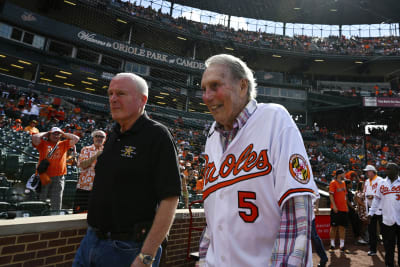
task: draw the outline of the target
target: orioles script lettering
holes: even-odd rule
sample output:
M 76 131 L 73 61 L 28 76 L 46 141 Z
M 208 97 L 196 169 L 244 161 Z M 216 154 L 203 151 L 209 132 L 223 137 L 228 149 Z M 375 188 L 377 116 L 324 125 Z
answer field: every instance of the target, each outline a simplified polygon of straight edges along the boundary
M 204 185 L 207 185 L 209 183 L 214 183 L 217 179 L 221 178 L 225 178 L 232 174 L 236 176 L 242 171 L 248 173 L 255 168 L 263 172 L 261 175 L 265 175 L 269 173 L 272 169 L 271 165 L 269 161 L 266 149 L 262 150 L 258 153 L 255 151 L 253 151 L 253 144 L 249 144 L 239 156 L 237 160 L 234 154 L 228 154 L 222 163 L 218 172 L 214 163 L 215 162 L 209 162 L 209 158 L 208 155 L 205 155 L 206 162 L 206 166 L 204 172 Z

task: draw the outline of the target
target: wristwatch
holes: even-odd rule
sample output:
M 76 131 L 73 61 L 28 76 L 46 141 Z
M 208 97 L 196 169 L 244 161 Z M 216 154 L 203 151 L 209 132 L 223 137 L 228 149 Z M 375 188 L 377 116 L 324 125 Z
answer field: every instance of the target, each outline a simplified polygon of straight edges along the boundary
M 150 265 L 154 262 L 155 258 L 154 259 L 151 255 L 147 255 L 145 254 L 141 253 L 140 252 L 139 257 L 141 260 L 143 264 L 151 266 Z

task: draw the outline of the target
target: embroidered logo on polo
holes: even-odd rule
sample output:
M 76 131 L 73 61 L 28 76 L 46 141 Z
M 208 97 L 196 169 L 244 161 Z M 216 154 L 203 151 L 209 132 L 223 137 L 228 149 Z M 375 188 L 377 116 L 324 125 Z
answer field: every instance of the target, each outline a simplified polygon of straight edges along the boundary
M 310 169 L 307 163 L 307 162 L 303 156 L 299 154 L 294 154 L 290 157 L 289 164 L 289 170 L 293 178 L 297 181 L 303 184 L 307 184 L 309 182 L 310 178 Z
M 133 158 L 133 157 L 136 153 L 136 147 L 132 146 L 124 146 L 124 149 L 121 150 L 121 156 L 124 157 L 129 158 Z

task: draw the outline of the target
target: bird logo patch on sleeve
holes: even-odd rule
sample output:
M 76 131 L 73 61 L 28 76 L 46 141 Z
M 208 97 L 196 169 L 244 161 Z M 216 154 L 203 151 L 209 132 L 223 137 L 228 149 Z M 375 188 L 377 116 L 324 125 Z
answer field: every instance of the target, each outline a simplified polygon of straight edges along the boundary
M 307 163 L 307 162 L 303 156 L 298 154 L 294 154 L 290 157 L 289 164 L 289 170 L 293 178 L 297 181 L 303 184 L 307 184 L 309 182 L 310 178 L 310 169 Z

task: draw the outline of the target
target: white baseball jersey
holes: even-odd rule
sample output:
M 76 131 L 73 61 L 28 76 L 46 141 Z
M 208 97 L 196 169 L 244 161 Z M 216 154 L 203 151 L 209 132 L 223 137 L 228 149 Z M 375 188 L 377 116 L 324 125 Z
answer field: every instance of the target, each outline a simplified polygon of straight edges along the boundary
M 390 226 L 396 224 L 400 226 L 400 178 L 397 179 L 392 183 L 388 177 L 379 183 L 377 191 L 368 215 L 373 215 L 377 209 L 382 208 L 382 212 L 383 222 L 385 225 Z
M 276 104 L 257 104 L 257 108 L 223 153 L 220 135 L 215 129 L 215 122 L 211 128 L 206 143 L 205 152 L 206 164 L 203 195 L 205 212 L 210 241 L 206 256 L 206 266 L 268 266 L 279 227 L 281 216 L 281 209 L 287 200 L 292 197 L 305 194 L 314 197 L 313 193 L 318 191 L 313 178 L 311 169 L 300 132 L 285 108 Z M 309 244 L 308 266 L 312 266 L 311 244 Z
M 367 212 L 369 212 L 369 208 L 371 208 L 372 204 L 372 199 L 368 199 L 368 196 L 375 196 L 378 186 L 378 185 L 383 179 L 383 178 L 379 176 L 375 176 L 377 177 L 371 182 L 371 179 L 367 179 L 364 184 L 365 202 L 365 204 L 367 208 Z M 382 214 L 382 212 L 380 208 L 375 211 L 377 216 Z

